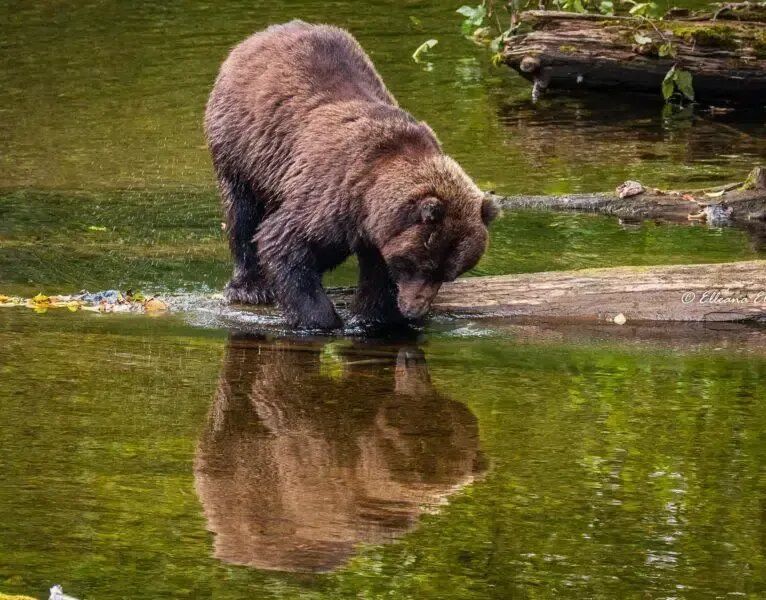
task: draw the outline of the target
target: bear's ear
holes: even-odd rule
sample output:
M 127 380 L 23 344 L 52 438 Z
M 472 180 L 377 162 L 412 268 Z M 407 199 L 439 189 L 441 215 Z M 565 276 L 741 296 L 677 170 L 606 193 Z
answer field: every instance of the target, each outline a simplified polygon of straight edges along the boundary
M 481 211 L 481 218 L 485 225 L 489 225 L 500 213 L 500 208 L 496 201 L 490 195 L 485 195 L 482 202 Z
M 430 224 L 438 223 L 443 219 L 445 210 L 442 202 L 437 197 L 428 197 L 423 200 L 420 205 L 420 218 L 423 223 Z

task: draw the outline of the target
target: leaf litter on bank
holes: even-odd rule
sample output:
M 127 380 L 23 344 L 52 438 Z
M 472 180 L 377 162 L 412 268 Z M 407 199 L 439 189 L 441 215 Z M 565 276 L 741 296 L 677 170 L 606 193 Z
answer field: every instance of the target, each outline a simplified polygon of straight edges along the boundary
M 94 293 L 84 291 L 77 294 L 67 295 L 45 295 L 40 293 L 30 298 L 0 294 L 0 307 L 24 307 L 32 309 L 36 312 L 43 313 L 50 309 L 65 308 L 72 312 L 85 311 L 104 313 L 124 312 L 145 313 L 157 313 L 169 310 L 167 302 L 155 296 L 147 296 L 140 292 L 127 291 L 123 293 L 117 290 L 106 290 Z

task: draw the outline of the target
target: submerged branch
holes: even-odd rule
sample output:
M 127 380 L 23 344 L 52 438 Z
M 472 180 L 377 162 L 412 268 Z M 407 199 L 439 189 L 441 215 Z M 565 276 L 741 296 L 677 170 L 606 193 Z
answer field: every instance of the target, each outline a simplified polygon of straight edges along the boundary
M 614 192 L 539 196 L 501 196 L 493 193 L 489 194 L 503 209 L 534 209 L 590 212 L 616 216 L 626 220 L 640 220 L 649 219 L 673 222 L 705 221 L 716 226 L 731 224 L 756 224 L 766 222 L 766 169 L 757 166 L 744 181 L 701 190 L 677 191 L 664 191 L 656 188 L 646 189 L 637 182 L 627 182 Z M 619 189 L 625 193 L 627 184 L 633 185 L 635 191 L 644 190 L 621 198 Z

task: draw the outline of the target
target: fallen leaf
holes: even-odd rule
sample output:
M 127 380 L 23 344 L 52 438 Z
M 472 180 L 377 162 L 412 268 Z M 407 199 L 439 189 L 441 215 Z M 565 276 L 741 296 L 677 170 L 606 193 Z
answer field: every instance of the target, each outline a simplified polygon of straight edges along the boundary
M 148 312 L 153 312 L 164 311 L 168 310 L 168 305 L 163 301 L 159 299 L 155 298 L 151 298 L 144 303 L 144 309 Z
M 32 303 L 37 304 L 49 304 L 51 299 L 47 296 L 42 294 L 43 293 L 39 293 L 31 299 Z

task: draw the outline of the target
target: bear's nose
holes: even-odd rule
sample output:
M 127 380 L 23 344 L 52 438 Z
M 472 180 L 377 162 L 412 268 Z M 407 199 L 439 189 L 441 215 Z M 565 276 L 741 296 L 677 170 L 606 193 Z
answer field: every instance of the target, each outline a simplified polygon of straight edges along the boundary
M 426 314 L 426 313 L 430 307 L 430 303 L 426 302 L 421 303 L 421 304 L 413 306 L 400 307 L 403 316 L 409 319 L 416 319 L 421 317 Z

